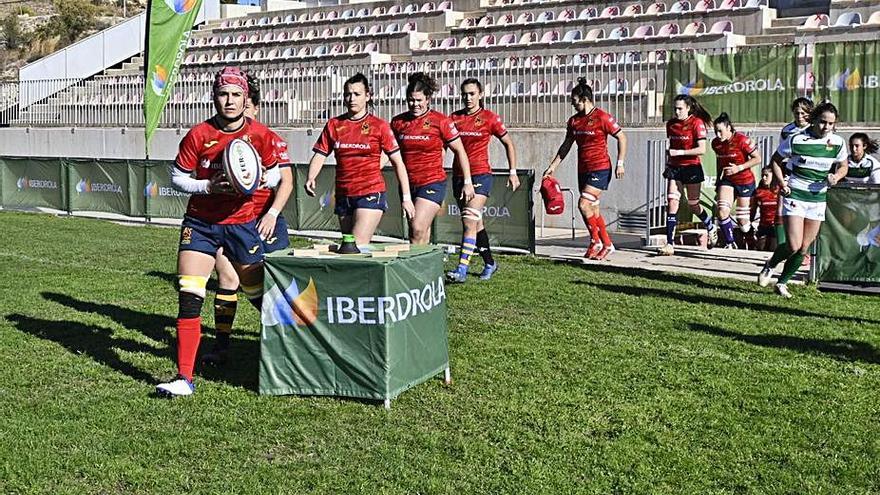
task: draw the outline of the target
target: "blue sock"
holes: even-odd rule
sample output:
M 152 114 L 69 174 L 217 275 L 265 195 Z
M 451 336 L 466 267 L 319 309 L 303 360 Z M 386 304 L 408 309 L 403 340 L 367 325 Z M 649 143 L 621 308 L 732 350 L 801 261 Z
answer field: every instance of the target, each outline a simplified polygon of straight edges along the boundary
M 476 239 L 471 237 L 464 237 L 462 241 L 459 264 L 457 270 L 459 273 L 467 273 L 471 257 L 476 249 Z
M 712 223 L 712 219 L 705 210 L 701 209 L 700 213 L 697 215 L 704 224 L 708 231 L 711 227 Z
M 721 228 L 726 244 L 734 244 L 734 224 L 731 218 L 727 216 L 721 223 Z
M 673 214 L 668 214 L 666 218 L 666 224 L 667 244 L 674 244 L 674 237 L 677 224 L 677 215 Z

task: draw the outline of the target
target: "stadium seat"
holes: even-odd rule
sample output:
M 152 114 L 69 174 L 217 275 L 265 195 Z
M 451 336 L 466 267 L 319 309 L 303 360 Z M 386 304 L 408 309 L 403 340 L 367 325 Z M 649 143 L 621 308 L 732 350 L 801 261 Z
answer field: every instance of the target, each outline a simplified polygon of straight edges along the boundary
M 447 83 L 440 86 L 440 96 L 447 98 L 456 97 L 457 93 L 455 88 L 456 87 L 449 83 Z
M 593 63 L 597 65 L 609 65 L 617 63 L 617 57 L 615 53 L 608 52 L 604 52 L 593 58 Z
M 337 43 L 332 46 L 329 51 L 328 54 L 332 56 L 341 55 L 345 53 L 345 47 L 342 43 Z
M 799 30 L 815 30 L 820 29 L 829 25 L 829 19 L 828 15 L 824 14 L 816 14 L 809 17 L 802 25 L 797 28 Z
M 694 7 L 694 12 L 707 12 L 711 10 L 715 9 L 714 0 L 699 0 Z
M 324 16 L 325 16 L 324 12 L 320 11 L 318 11 L 312 14 L 310 19 L 312 22 L 316 22 L 324 20 Z
M 592 64 L 593 58 L 593 54 L 575 54 L 572 59 L 572 65 L 576 66 L 580 66 Z
M 192 64 L 196 62 L 197 58 L 198 57 L 194 54 L 188 54 L 184 61 L 184 64 Z
M 586 20 L 591 19 L 597 17 L 598 13 L 597 9 L 593 7 L 587 7 L 582 10 L 578 16 L 578 20 Z
M 312 49 L 310 46 L 306 46 L 301 48 L 300 49 L 297 53 L 296 57 L 301 58 L 307 57 L 312 55 Z
M 457 42 L 456 38 L 452 37 L 444 38 L 437 48 L 442 49 L 453 49 L 457 47 Z
M 328 38 L 332 37 L 336 35 L 336 31 L 332 27 L 328 27 L 323 30 L 321 34 L 321 38 Z
M 244 51 L 239 52 L 237 56 L 237 60 L 240 61 L 246 61 L 251 59 L 251 53 L 247 50 L 242 50 Z
M 685 28 L 682 33 L 683 36 L 698 36 L 706 33 L 706 27 L 705 23 L 699 21 L 695 21 L 688 24 Z
M 503 67 L 506 68 L 515 68 L 520 66 L 520 61 L 519 57 L 513 56 L 512 56 L 504 58 Z
M 569 8 L 564 10 L 557 16 L 557 20 L 562 21 L 572 21 L 576 19 L 576 10 Z
M 534 31 L 530 31 L 523 34 L 520 38 L 518 44 L 523 45 L 527 45 L 537 43 L 539 39 L 538 34 Z
M 379 48 L 378 43 L 374 42 L 369 42 L 364 46 L 363 53 L 377 53 L 379 52 Z
M 526 58 L 523 64 L 524 67 L 529 68 L 536 68 L 544 66 L 544 60 L 542 56 L 538 55 L 534 55 Z
M 352 55 L 360 53 L 363 51 L 363 45 L 360 43 L 351 43 L 346 50 L 346 54 Z
M 655 36 L 654 35 L 654 29 L 652 25 L 643 25 L 636 28 L 633 33 L 631 37 L 633 39 L 643 39 Z
M 317 29 L 310 29 L 305 35 L 305 39 L 308 40 L 319 38 L 320 34 Z
M 714 23 L 709 31 L 709 34 L 721 34 L 732 33 L 734 28 L 732 21 L 721 20 L 723 21 L 717 21 Z
M 337 11 L 333 10 L 326 13 L 324 20 L 332 21 L 338 18 L 338 14 Z
M 528 92 L 527 95 L 532 96 L 540 96 L 549 94 L 550 85 L 547 81 L 542 79 L 543 80 L 536 81 L 532 83 Z
M 493 25 L 494 25 L 494 17 L 491 15 L 487 15 L 479 19 L 477 25 L 480 27 L 487 27 Z
M 584 38 L 585 41 L 597 41 L 605 39 L 605 30 L 602 28 L 593 28 L 588 31 Z
M 408 4 L 407 6 L 403 8 L 402 13 L 405 14 L 412 14 L 416 12 L 418 12 L 418 6 L 414 4 Z
M 292 14 L 289 14 L 284 17 L 283 23 L 288 24 L 290 24 L 296 22 L 296 16 Z
M 876 25 L 880 24 L 880 11 L 875 11 L 870 15 L 868 19 L 865 23 L 865 25 Z
M 598 94 L 620 94 L 628 92 L 629 85 L 627 80 L 622 78 L 615 78 L 608 81 L 604 88 Z
M 631 90 L 633 94 L 639 94 L 641 95 L 646 94 L 651 91 L 656 91 L 656 80 L 653 78 L 641 77 L 633 83 Z
M 479 44 L 480 47 L 485 47 L 494 46 L 496 43 L 496 39 L 495 35 L 491 34 L 487 34 L 480 39 Z
M 759 8 L 768 5 L 767 0 L 749 0 L 746 4 L 742 6 L 743 9 L 754 8 Z
M 265 43 L 270 43 L 274 41 L 275 41 L 275 33 L 270 31 L 270 32 L 265 33 L 261 38 L 260 36 L 260 42 Z
M 813 72 L 807 72 L 800 75 L 798 79 L 797 85 L 797 89 L 807 91 L 813 90 L 815 84 L 815 80 Z
M 286 41 L 290 39 L 290 33 L 286 31 L 282 31 L 277 35 L 276 40 L 278 42 L 282 42 Z
M 566 32 L 562 40 L 564 42 L 571 42 L 580 41 L 583 37 L 583 33 L 578 29 L 574 29 Z
M 382 16 L 386 14 L 386 8 L 382 6 L 380 6 L 373 9 L 371 14 L 369 16 L 376 17 Z M 399 9 L 399 6 L 394 6 L 398 9 Z M 394 7 L 391 9 L 394 10 Z
M 608 35 L 608 39 L 613 40 L 621 40 L 627 38 L 629 34 L 628 28 L 624 26 L 620 26 L 613 29 Z
M 443 11 L 452 10 L 453 8 L 453 4 L 452 2 L 447 0 L 442 2 L 437 6 L 436 10 Z
M 639 4 L 632 4 L 627 7 L 620 16 L 627 17 L 634 16 L 642 14 L 642 6 Z
M 282 54 L 282 58 L 292 58 L 296 56 L 296 52 L 294 48 L 290 47 L 286 48 L 285 48 Z
M 549 30 L 551 31 L 546 31 L 543 35 L 540 40 L 541 43 L 554 43 L 560 41 L 560 35 L 559 31 L 553 30 Z
M 729 10 L 741 7 L 741 0 L 723 0 L 716 10 Z
M 257 23 L 258 26 L 265 26 L 269 24 L 270 20 L 268 17 L 260 17 Z
M 353 18 L 355 17 L 355 13 L 354 9 L 347 9 L 341 13 L 341 19 L 348 19 Z
M 427 2 L 421 6 L 420 12 L 424 13 L 428 13 L 433 11 L 436 10 L 436 4 L 433 2 Z
M 850 11 L 840 13 L 832 27 L 856 27 L 862 24 L 861 20 L 861 16 L 858 12 Z
M 513 23 L 513 18 L 511 14 L 507 14 L 498 19 L 497 25 L 508 25 Z
M 328 54 L 329 50 L 326 45 L 320 45 L 316 47 L 315 47 L 314 51 L 310 54 L 313 56 L 319 57 L 320 56 L 324 56 Z
M 504 46 L 516 44 L 516 35 L 511 33 L 506 33 L 508 34 L 503 35 L 498 42 L 498 46 Z
M 366 33 L 369 35 L 374 35 L 372 36 L 378 35 L 382 33 L 382 25 L 378 24 L 374 24 L 368 29 L 370 30 Z
M 370 10 L 367 8 L 362 8 L 357 11 L 355 18 L 360 19 L 362 19 L 368 17 L 372 15 Z
M 227 19 L 222 22 L 220 27 L 222 28 L 220 29 L 226 29 L 232 27 L 232 21 L 231 21 Z
M 552 11 L 545 11 L 540 14 L 536 20 L 536 22 L 550 22 L 555 20 L 555 13 Z
M 673 3 L 669 9 L 669 12 L 674 13 L 683 13 L 691 11 L 691 5 L 689 1 L 685 0 L 680 0 L 682 1 L 677 1 Z
M 467 28 L 474 27 L 477 25 L 478 19 L 476 18 L 470 17 L 472 18 L 463 18 L 460 23 L 458 27 L 461 29 Z
M 491 69 L 498 68 L 499 66 L 499 61 L 497 57 L 489 57 L 487 58 L 486 58 L 482 65 L 484 69 Z
M 336 32 L 336 36 L 341 37 L 349 37 L 351 34 L 351 28 L 347 26 L 345 26 L 341 28 Z
M 609 6 L 602 10 L 602 11 L 598 18 L 608 19 L 616 17 L 620 15 L 620 8 L 616 6 Z
M 517 24 L 529 24 L 534 22 L 534 15 L 530 12 L 524 12 L 519 15 L 516 21 Z
M 662 14 L 666 12 L 666 4 L 663 2 L 655 2 L 650 5 L 645 9 L 644 14 L 647 15 L 657 15 Z
M 267 57 L 269 59 L 277 59 L 280 55 L 280 50 L 277 48 L 273 48 L 268 52 Z
M 417 25 L 415 21 L 410 21 L 405 24 L 402 29 L 402 32 L 416 32 L 417 30 Z
M 637 63 L 641 61 L 641 52 L 629 51 L 624 54 L 624 62 L 628 64 L 633 64 Z
M 657 32 L 656 36 L 659 38 L 666 37 L 671 37 L 676 36 L 680 34 L 680 26 L 676 23 L 667 23 L 660 28 Z
M 231 52 L 227 52 L 223 59 L 224 62 L 229 62 L 236 61 L 237 59 L 237 53 L 233 51 L 229 51 Z
M 251 44 L 259 43 L 260 41 L 260 35 L 258 34 L 253 34 L 248 38 L 246 43 Z
M 401 4 L 396 4 L 391 7 L 391 8 L 387 10 L 387 15 L 397 15 L 403 13 L 403 8 L 399 5 Z
M 360 36 L 366 34 L 366 30 L 365 26 L 361 25 L 360 25 L 353 27 L 351 34 L 353 36 Z
M 475 36 L 465 36 L 458 44 L 458 48 L 468 48 L 475 47 L 477 43 Z
M 309 22 L 310 18 L 310 16 L 308 12 L 303 12 L 303 13 L 299 15 L 296 22 L 301 23 Z
M 398 23 L 391 23 L 386 26 L 385 31 L 384 29 L 385 34 L 392 34 L 397 33 L 400 31 L 400 27 Z

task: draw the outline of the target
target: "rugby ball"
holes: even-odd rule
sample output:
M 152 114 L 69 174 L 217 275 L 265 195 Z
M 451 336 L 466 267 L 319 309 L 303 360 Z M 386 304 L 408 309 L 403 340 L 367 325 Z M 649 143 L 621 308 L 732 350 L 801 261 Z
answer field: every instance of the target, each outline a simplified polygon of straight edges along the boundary
M 251 144 L 241 139 L 236 138 L 227 144 L 223 156 L 223 170 L 231 186 L 242 195 L 252 195 L 260 184 L 261 164 L 260 156 Z

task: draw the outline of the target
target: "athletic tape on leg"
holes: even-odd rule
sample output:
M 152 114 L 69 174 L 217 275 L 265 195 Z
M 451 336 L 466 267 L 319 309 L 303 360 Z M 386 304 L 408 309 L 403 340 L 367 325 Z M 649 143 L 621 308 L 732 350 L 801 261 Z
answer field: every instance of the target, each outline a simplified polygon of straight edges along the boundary
M 465 207 L 462 212 L 462 217 L 468 219 L 478 221 L 482 219 L 482 212 L 475 208 L 469 207 Z
M 208 279 L 207 277 L 192 275 L 179 275 L 178 278 L 180 292 L 188 292 L 204 299 L 206 294 L 206 287 Z

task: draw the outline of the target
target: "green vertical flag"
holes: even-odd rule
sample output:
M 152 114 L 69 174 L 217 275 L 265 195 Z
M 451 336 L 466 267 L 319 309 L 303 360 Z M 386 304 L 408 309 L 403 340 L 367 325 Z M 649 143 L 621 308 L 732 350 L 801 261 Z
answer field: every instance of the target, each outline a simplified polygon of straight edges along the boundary
M 150 0 L 148 7 L 144 98 L 145 138 L 146 151 L 149 155 L 149 144 L 175 83 L 193 24 L 203 0 Z
M 790 102 L 797 97 L 797 47 L 793 45 L 783 46 L 764 46 L 714 54 L 704 54 L 684 50 L 672 52 L 668 66 L 666 96 L 669 102 L 680 93 L 694 96 L 714 117 L 721 112 L 727 112 L 735 122 L 749 123 L 770 122 L 783 122 L 788 120 Z M 665 118 L 671 118 L 672 108 L 671 102 L 664 110 Z

